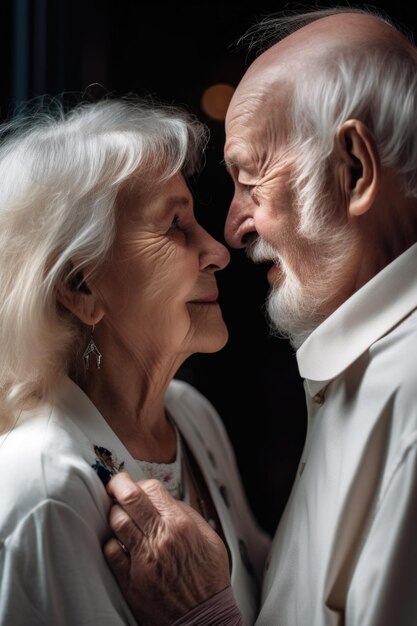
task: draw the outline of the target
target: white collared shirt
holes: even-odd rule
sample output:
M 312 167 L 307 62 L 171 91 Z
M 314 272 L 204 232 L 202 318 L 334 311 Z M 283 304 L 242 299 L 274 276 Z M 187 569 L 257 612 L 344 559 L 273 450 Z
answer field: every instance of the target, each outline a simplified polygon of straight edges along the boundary
M 299 371 L 304 380 L 308 413 L 307 435 L 294 485 L 276 534 L 264 578 L 262 608 L 255 626 L 416 626 L 417 619 L 417 244 L 410 248 L 360 289 L 313 332 L 297 352 Z

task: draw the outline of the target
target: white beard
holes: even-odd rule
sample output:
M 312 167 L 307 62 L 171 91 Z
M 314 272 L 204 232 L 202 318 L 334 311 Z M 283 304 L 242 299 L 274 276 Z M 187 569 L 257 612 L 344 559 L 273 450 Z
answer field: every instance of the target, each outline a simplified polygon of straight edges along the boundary
M 259 236 L 254 243 L 247 250 L 247 254 L 252 261 L 259 262 L 272 261 L 279 266 L 284 275 L 282 282 L 278 287 L 272 287 L 267 298 L 266 307 L 272 332 L 287 337 L 296 350 L 321 321 L 316 314 L 318 302 L 313 293 L 309 294 L 307 290 L 280 256 L 273 246 Z
M 281 264 L 285 277 L 282 284 L 278 287 L 272 287 L 267 298 L 266 307 L 272 331 L 288 338 L 293 348 L 298 349 L 315 328 L 323 321 L 324 317 L 319 314 L 320 299 L 313 294 L 308 292 L 286 264 Z
M 288 338 L 293 348 L 298 349 L 305 340 L 328 315 L 328 303 L 335 297 L 335 290 L 343 284 L 347 264 L 356 248 L 357 240 L 353 233 L 348 226 L 342 227 L 334 227 L 333 238 L 328 231 L 321 247 L 322 253 L 320 265 L 313 269 L 310 279 L 306 278 L 303 284 L 273 246 L 259 236 L 247 249 L 247 256 L 255 262 L 271 261 L 280 266 L 283 276 L 279 285 L 271 288 L 265 304 L 269 319 L 271 332 Z

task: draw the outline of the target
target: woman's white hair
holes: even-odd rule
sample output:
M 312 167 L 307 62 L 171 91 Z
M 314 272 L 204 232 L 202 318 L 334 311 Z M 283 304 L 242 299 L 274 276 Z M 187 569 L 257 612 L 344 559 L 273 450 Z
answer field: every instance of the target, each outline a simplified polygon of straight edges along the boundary
M 326 183 L 338 128 L 348 119 L 355 118 L 364 122 L 372 133 L 379 150 L 382 165 L 395 168 L 403 190 L 409 197 L 417 197 L 417 56 L 410 33 L 397 27 L 410 45 L 387 44 L 387 42 L 376 44 L 374 39 L 355 46 L 350 42 L 340 41 L 331 54 L 323 53 L 315 71 L 310 65 L 303 75 L 297 75 L 292 100 L 288 103 L 289 151 L 295 157 L 294 186 L 297 193 L 301 220 L 300 231 L 310 239 L 326 238 L 327 225 L 333 216 L 329 215 L 328 191 Z M 262 50 L 309 23 L 323 17 L 350 12 L 371 15 L 395 29 L 394 24 L 384 12 L 371 8 L 340 7 L 314 10 L 300 14 L 273 16 L 261 21 L 250 29 L 242 39 L 249 41 L 249 47 Z M 323 202 L 317 202 L 321 195 Z
M 51 395 L 59 379 L 73 367 L 74 355 L 80 348 L 82 329 L 57 303 L 56 290 L 61 281 L 78 281 L 87 268 L 90 273 L 98 269 L 109 251 L 115 235 L 115 203 L 122 185 L 134 175 L 136 184 L 148 191 L 181 171 L 187 178 L 198 171 L 208 139 L 207 127 L 184 109 L 143 99 L 124 98 L 116 99 L 107 98 L 95 103 L 80 103 L 68 111 L 59 103 L 7 121 L 0 126 L 0 430 L 21 409 Z

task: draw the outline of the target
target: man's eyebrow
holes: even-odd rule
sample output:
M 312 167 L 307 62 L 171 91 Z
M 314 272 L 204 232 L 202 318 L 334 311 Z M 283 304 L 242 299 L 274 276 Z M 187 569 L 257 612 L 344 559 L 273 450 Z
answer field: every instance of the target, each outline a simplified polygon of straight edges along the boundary
M 239 168 L 239 162 L 238 164 L 237 160 L 229 160 L 223 159 L 221 162 L 225 167 L 228 172 L 230 173 L 230 170 L 235 167 Z

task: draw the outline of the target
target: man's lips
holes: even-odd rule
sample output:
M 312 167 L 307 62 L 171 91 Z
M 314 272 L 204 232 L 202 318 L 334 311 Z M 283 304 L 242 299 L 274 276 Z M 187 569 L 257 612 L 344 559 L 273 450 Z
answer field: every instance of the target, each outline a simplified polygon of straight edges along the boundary
M 283 275 L 282 269 L 280 264 L 275 263 L 271 262 L 273 263 L 269 263 L 268 268 L 267 274 L 266 274 L 268 282 L 272 285 L 273 284 Z

